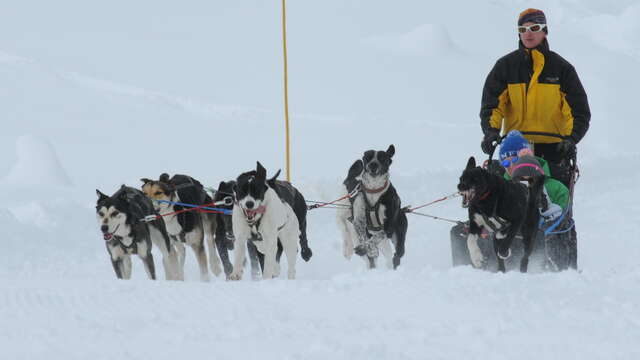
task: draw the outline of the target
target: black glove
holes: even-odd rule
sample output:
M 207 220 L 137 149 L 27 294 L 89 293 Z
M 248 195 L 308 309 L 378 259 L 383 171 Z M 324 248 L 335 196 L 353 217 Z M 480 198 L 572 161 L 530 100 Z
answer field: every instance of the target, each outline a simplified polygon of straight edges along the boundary
M 506 171 L 505 167 L 503 167 L 500 161 L 494 159 L 489 164 L 488 160 L 485 161 L 485 165 L 483 165 L 483 168 L 487 169 L 490 173 L 498 175 L 502 177 Z
M 570 138 L 565 138 L 564 140 L 557 144 L 557 148 L 556 149 L 559 155 L 566 158 L 571 158 L 575 156 L 576 154 L 576 143 L 573 139 L 569 137 Z
M 499 131 L 495 129 L 491 128 L 485 133 L 485 134 L 483 139 L 481 143 L 481 148 L 484 153 L 490 155 L 494 150 L 496 145 L 493 143 L 496 142 L 500 139 Z

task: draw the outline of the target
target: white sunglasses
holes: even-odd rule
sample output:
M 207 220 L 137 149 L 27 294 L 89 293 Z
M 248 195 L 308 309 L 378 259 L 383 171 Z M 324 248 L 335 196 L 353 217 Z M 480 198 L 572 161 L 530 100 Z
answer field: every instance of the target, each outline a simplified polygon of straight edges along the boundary
M 543 30 L 548 25 L 544 24 L 532 24 L 534 25 L 526 26 L 518 26 L 518 32 L 522 34 L 526 32 L 527 30 L 533 32 L 539 32 Z

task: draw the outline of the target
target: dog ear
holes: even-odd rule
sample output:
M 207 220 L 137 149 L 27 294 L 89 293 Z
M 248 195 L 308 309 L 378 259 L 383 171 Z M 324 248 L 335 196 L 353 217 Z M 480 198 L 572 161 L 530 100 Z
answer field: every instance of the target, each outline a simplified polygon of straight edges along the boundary
M 128 197 L 128 193 L 126 190 L 126 185 L 122 184 L 118 191 L 112 195 L 112 198 L 120 200 L 127 201 Z
M 391 144 L 386 151 L 386 152 L 390 159 L 391 158 L 392 158 L 395 153 L 395 148 L 393 144 Z
M 471 156 L 468 161 L 467 166 L 466 164 L 466 169 L 468 170 L 472 169 L 476 167 L 476 162 L 474 157 L 472 156 Z
M 354 162 L 348 171 L 348 175 L 347 178 L 351 178 L 354 179 L 361 175 L 364 169 L 363 161 L 360 159 Z
M 256 173 L 256 178 L 261 181 L 266 181 L 266 169 L 261 165 L 259 161 L 257 162 Z
M 280 174 L 281 173 L 281 169 L 279 169 L 274 176 L 272 176 L 269 180 L 270 182 L 274 182 Z
M 159 178 L 159 180 L 160 182 L 169 183 L 170 178 L 168 174 L 166 173 L 162 173 Z
M 101 190 L 96 189 L 96 192 L 98 196 L 98 202 L 102 201 L 108 198 L 109 197 L 100 191 Z
M 140 181 L 144 184 L 146 185 L 148 183 L 153 181 L 153 180 L 146 178 L 141 178 Z
M 363 153 L 362 159 L 364 162 L 364 159 L 369 157 L 373 158 L 375 155 L 376 151 L 374 150 L 368 150 Z

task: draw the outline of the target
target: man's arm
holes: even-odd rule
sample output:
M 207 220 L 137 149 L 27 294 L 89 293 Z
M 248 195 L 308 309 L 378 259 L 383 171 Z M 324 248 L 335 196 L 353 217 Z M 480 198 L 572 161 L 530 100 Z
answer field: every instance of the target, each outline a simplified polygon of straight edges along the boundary
M 502 122 L 504 115 L 504 111 L 508 98 L 507 84 L 502 75 L 504 64 L 499 60 L 488 75 L 485 82 L 483 89 L 480 114 L 482 131 L 485 135 L 489 132 L 499 132 L 502 126 Z
M 568 105 L 571 111 L 571 115 L 573 119 L 573 123 L 572 132 L 570 136 L 575 143 L 578 143 L 585 135 L 589 127 L 591 115 L 586 93 L 573 66 L 569 65 L 561 85 L 561 91 L 566 94 L 565 99 L 566 105 Z

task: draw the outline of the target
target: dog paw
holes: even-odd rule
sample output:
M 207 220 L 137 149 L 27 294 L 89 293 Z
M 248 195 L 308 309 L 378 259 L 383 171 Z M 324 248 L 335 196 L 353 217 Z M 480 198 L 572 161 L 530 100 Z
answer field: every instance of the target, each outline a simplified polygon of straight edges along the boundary
M 485 262 L 485 258 L 478 244 L 477 240 L 477 235 L 470 234 L 467 239 L 467 246 L 469 253 L 470 258 L 472 265 L 476 268 L 483 268 Z
M 307 247 L 301 249 L 301 256 L 302 257 L 304 261 L 308 262 L 312 256 L 313 254 L 311 249 Z
M 472 264 L 474 268 L 480 269 L 484 268 L 485 261 L 484 257 L 472 257 Z
M 363 256 L 367 254 L 367 250 L 365 246 L 361 244 L 361 245 L 356 246 L 354 249 L 355 254 L 360 255 L 358 256 Z
M 354 253 L 354 251 L 353 247 L 349 246 L 343 246 L 343 255 L 347 260 L 351 260 L 350 259 Z
M 240 272 L 233 272 L 228 276 L 228 280 L 235 281 L 241 280 L 242 276 L 242 273 Z
M 393 260 L 393 268 L 394 270 L 397 269 L 397 268 L 400 264 L 400 257 L 398 257 L 394 256 L 392 262 Z
M 221 263 L 212 263 L 214 264 L 210 264 L 211 270 L 213 274 L 217 277 L 222 273 L 222 268 L 220 264 Z
M 469 252 L 472 264 L 475 268 L 483 268 L 485 263 L 485 259 L 484 256 L 479 248 L 468 251 Z
M 272 278 L 276 278 L 280 276 L 280 270 L 281 272 L 280 264 L 278 263 L 276 263 L 272 276 Z

